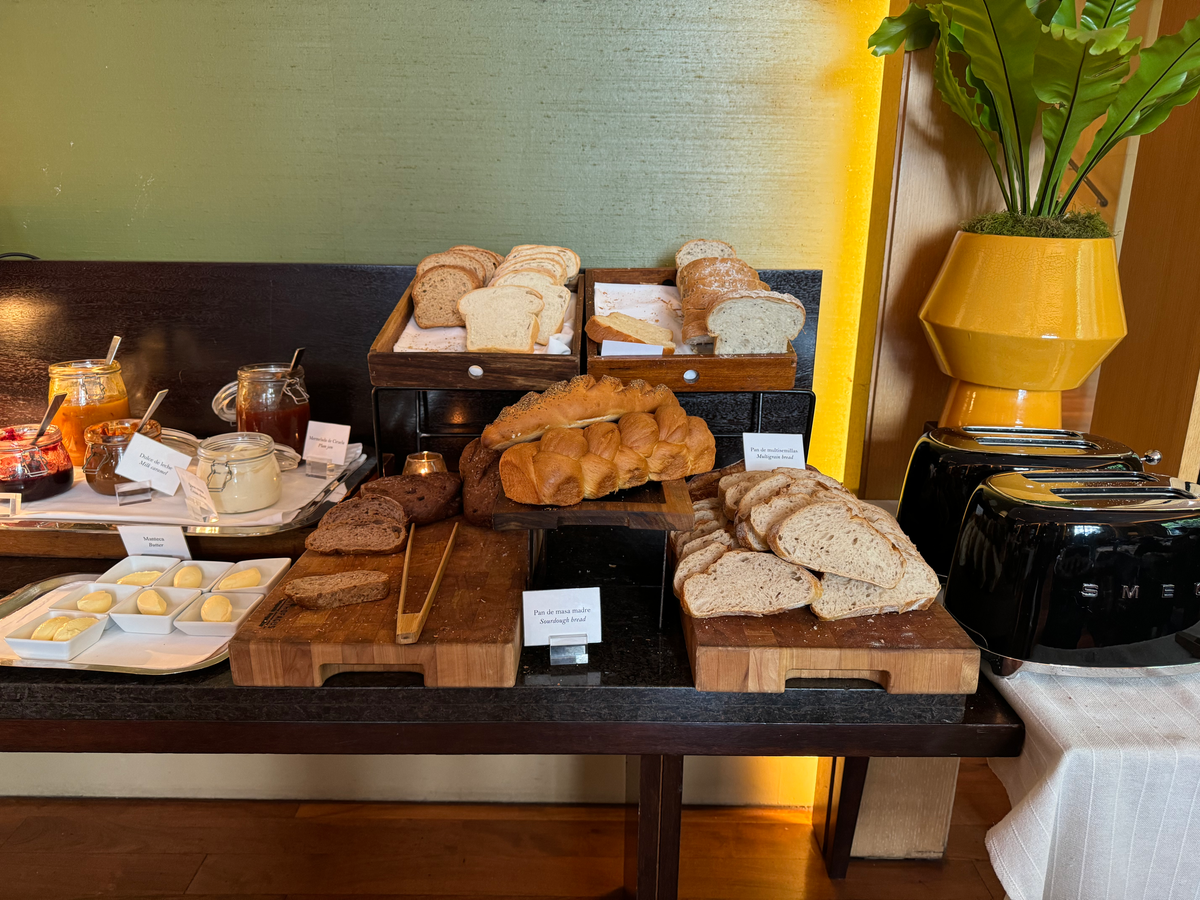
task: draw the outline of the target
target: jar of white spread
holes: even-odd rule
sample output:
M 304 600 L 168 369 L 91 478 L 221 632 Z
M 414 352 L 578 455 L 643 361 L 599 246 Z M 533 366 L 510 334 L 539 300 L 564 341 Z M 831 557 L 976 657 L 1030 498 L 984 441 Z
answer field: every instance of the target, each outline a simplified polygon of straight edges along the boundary
M 211 437 L 201 442 L 198 449 L 197 475 L 207 484 L 217 513 L 243 513 L 270 507 L 280 500 L 282 492 L 282 476 L 274 451 L 274 440 L 269 436 L 257 433 L 239 432 Z

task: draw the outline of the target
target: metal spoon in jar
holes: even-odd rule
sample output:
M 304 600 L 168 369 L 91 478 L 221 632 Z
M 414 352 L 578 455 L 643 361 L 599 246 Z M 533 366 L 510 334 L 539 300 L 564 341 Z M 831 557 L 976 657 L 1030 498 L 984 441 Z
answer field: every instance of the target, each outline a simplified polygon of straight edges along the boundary
M 140 433 L 155 411 L 168 393 L 168 389 L 163 389 L 157 393 L 148 408 L 135 430 L 135 433 Z
M 287 371 L 289 375 L 296 369 L 306 348 L 302 347 L 296 350 Z
M 115 358 L 117 351 L 122 339 L 120 336 L 114 336 L 111 341 L 110 346 L 105 361 L 105 365 L 111 365 Z
M 30 446 L 36 446 L 38 442 L 44 435 L 47 431 L 53 419 L 65 401 L 67 397 L 66 393 L 55 394 L 48 407 L 46 413 Z

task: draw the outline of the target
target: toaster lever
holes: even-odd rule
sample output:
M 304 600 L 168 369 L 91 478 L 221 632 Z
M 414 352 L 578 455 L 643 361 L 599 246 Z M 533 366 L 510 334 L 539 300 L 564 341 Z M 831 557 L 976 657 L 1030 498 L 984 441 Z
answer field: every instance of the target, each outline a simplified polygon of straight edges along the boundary
M 1150 449 L 1141 457 L 1141 461 L 1146 465 L 1151 466 L 1157 466 L 1161 461 L 1162 457 L 1162 453 L 1155 449 Z

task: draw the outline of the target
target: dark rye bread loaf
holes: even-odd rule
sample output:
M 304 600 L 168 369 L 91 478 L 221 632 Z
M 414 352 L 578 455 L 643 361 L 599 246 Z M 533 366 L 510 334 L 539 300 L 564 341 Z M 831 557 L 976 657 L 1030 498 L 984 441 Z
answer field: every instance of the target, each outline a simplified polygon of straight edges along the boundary
M 284 589 L 285 595 L 298 605 L 310 609 L 327 609 L 386 599 L 389 593 L 390 585 L 388 573 L 366 570 L 336 574 L 301 577 L 288 582 Z
M 403 508 L 410 522 L 417 525 L 429 524 L 458 514 L 462 511 L 461 478 L 455 473 L 432 473 L 424 475 L 404 475 L 384 477 L 364 484 L 361 490 L 366 495 L 383 495 L 399 503 Z
M 462 492 L 464 515 L 469 524 L 491 528 L 493 509 L 501 489 L 499 466 L 501 452 L 483 448 L 479 439 L 475 439 L 465 447 L 459 461 L 459 474 L 462 479 Z

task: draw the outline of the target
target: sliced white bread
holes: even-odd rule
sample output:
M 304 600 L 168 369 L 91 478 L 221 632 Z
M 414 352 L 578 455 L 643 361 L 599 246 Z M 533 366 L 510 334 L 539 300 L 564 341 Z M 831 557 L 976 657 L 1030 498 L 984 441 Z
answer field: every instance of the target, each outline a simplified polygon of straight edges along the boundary
M 464 325 L 464 320 L 458 310 L 458 301 L 469 292 L 482 287 L 482 280 L 471 270 L 457 265 L 445 265 L 432 267 L 415 279 L 412 290 L 413 312 L 417 325 L 423 328 Z
M 693 539 L 683 544 L 677 555 L 678 560 L 681 561 L 706 545 L 715 542 L 721 544 L 729 549 L 737 548 L 736 538 L 727 530 L 718 530 Z
M 538 332 L 538 316 L 544 305 L 541 295 L 533 289 L 522 286 L 504 286 L 477 289 L 463 296 L 458 303 L 458 309 L 466 324 L 468 352 L 533 352 Z
M 703 546 L 678 562 L 673 580 L 673 592 L 677 598 L 681 598 L 683 582 L 690 576 L 704 571 L 730 549 L 717 540 Z
M 494 275 L 487 286 L 500 286 L 512 284 L 528 286 L 540 291 L 543 286 L 558 286 L 558 283 L 553 275 L 545 269 L 521 268 L 516 268 Z
M 494 254 L 487 250 L 469 245 L 460 245 L 450 248 L 449 253 L 461 253 L 470 256 L 483 265 L 485 272 L 484 284 L 487 284 L 499 262 Z
M 542 253 L 550 252 L 558 255 L 564 263 L 568 272 L 568 279 L 578 274 L 581 266 L 581 260 L 578 254 L 568 248 L 552 245 L 518 245 L 511 250 L 509 255 L 519 257 L 529 252 Z
M 664 355 L 673 355 L 676 348 L 672 338 L 672 330 L 617 312 L 602 316 L 592 316 L 586 324 L 585 331 L 589 338 L 599 344 L 606 340 L 662 346 Z
M 789 295 L 768 291 L 735 291 L 714 305 L 708 312 L 707 331 L 715 337 L 714 354 L 720 355 L 763 354 L 786 353 L 791 342 L 799 333 L 805 323 L 805 312 L 799 301 Z
M 771 549 L 782 558 L 814 570 L 843 576 L 891 588 L 898 584 L 904 569 L 904 558 L 891 541 L 842 500 L 813 502 L 784 517 L 766 536 Z
M 539 314 L 539 331 L 537 339 L 537 343 L 546 345 L 552 336 L 560 333 L 563 329 L 566 310 L 571 298 L 571 291 L 565 287 L 554 285 L 534 289 L 542 296 L 544 303 L 543 309 Z
M 677 269 L 681 269 L 690 262 L 702 258 L 736 258 L 737 254 L 734 248 L 727 243 L 721 241 L 708 239 L 697 239 L 688 242 L 681 246 L 675 257 Z
M 473 255 L 463 251 L 447 251 L 429 255 L 422 259 L 416 267 L 416 276 L 419 277 L 432 268 L 444 265 L 454 265 L 466 268 L 474 273 L 479 279 L 482 284 L 486 284 L 488 273 L 487 267 Z
M 900 613 L 929 608 L 941 588 L 936 574 L 915 551 L 904 553 L 904 573 L 895 588 L 888 588 L 827 573 L 822 580 L 822 596 L 812 603 L 813 612 L 820 618 L 828 620 L 889 613 Z
M 769 554 L 735 550 L 722 555 L 703 572 L 686 578 L 682 586 L 682 603 L 688 614 L 698 618 L 726 615 L 764 616 L 808 605 L 821 595 L 821 584 L 810 571 Z
M 553 259 L 538 257 L 534 258 L 524 258 L 508 261 L 498 266 L 495 272 L 496 277 L 520 269 L 532 269 L 545 271 L 554 278 L 556 284 L 563 284 L 565 280 L 563 263 L 557 258 Z

